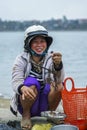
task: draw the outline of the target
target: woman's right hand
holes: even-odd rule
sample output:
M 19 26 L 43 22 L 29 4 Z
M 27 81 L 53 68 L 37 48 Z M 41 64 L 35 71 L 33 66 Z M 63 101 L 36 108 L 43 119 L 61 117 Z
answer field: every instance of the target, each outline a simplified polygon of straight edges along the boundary
M 25 100 L 26 98 L 30 100 L 35 100 L 37 95 L 37 91 L 35 86 L 33 85 L 29 87 L 25 86 L 24 85 L 21 89 L 22 95 L 22 100 Z

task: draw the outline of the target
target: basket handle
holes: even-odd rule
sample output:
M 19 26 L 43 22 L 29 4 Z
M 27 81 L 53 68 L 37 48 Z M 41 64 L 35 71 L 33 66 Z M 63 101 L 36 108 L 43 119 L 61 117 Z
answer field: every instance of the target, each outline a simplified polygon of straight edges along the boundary
M 67 80 L 70 80 L 72 83 L 72 87 L 71 91 L 75 90 L 75 87 L 73 78 L 69 77 L 67 77 L 66 79 L 65 77 L 64 84 L 64 88 L 67 92 L 68 91 L 67 88 L 66 84 Z

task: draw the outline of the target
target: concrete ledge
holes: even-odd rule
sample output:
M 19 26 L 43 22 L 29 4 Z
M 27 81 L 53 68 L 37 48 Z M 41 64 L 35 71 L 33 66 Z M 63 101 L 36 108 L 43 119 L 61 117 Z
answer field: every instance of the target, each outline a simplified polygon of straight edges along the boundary
M 9 120 L 12 121 L 17 120 L 15 121 L 20 121 L 21 119 L 21 114 L 20 116 L 19 112 L 17 117 L 11 113 L 10 108 L 10 99 L 8 99 L 0 98 L 0 123 L 3 122 L 8 122 Z M 61 101 L 57 109 L 56 110 L 60 112 L 63 112 L 62 102 Z

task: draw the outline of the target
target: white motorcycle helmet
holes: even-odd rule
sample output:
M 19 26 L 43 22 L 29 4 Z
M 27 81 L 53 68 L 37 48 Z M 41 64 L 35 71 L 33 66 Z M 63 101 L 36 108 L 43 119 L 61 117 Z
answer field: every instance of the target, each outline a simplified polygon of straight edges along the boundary
M 53 39 L 52 37 L 48 35 L 48 32 L 43 26 L 39 25 L 34 25 L 29 27 L 25 30 L 24 39 L 24 47 L 25 51 L 29 52 L 33 55 L 40 56 L 42 55 L 43 56 L 47 53 L 48 49 L 52 43 Z M 47 45 L 47 50 L 46 48 L 45 52 L 42 53 L 44 54 L 38 54 L 35 52 L 30 48 L 30 44 L 31 40 L 35 38 L 37 36 L 42 36 L 46 39 Z

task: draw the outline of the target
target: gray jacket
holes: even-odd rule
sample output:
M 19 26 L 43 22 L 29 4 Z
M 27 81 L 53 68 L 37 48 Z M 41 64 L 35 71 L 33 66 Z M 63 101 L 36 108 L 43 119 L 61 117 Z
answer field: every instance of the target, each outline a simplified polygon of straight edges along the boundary
M 14 96 L 13 96 L 10 104 L 11 108 L 11 109 L 16 116 L 17 112 L 17 106 L 18 102 L 17 98 L 18 100 L 18 95 L 20 94 L 18 90 L 19 86 L 22 84 L 23 84 L 25 78 L 28 76 L 31 69 L 30 56 L 30 54 L 25 52 L 23 52 L 23 53 L 17 56 L 13 66 L 12 75 L 12 85 L 14 93 Z M 52 63 L 53 65 L 52 61 L 51 54 L 47 54 L 45 58 L 45 59 L 42 70 L 42 76 L 45 82 L 48 76 L 48 71 L 47 69 L 50 69 L 52 72 Z M 60 73 L 58 77 L 57 75 L 58 83 L 59 83 L 63 82 L 64 78 L 64 69 L 63 67 L 60 71 L 60 72 L 58 71 L 59 74 Z M 52 73 L 50 73 L 50 77 L 52 81 L 54 81 L 54 77 Z M 46 69 L 44 69 L 45 67 Z

